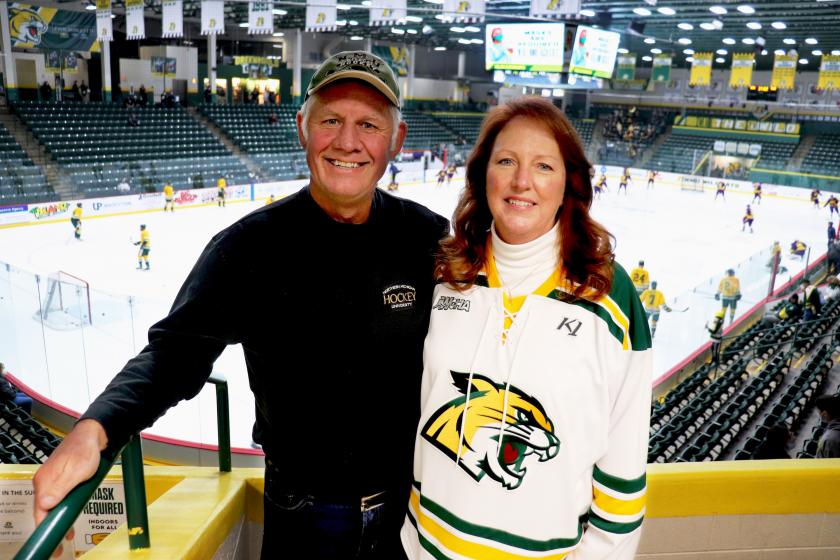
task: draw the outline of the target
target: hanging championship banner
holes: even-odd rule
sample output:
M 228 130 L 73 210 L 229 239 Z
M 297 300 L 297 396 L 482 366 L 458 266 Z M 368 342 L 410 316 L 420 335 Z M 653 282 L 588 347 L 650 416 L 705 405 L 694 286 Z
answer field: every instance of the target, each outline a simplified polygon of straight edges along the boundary
M 369 20 L 371 25 L 393 25 L 404 19 L 407 15 L 406 0 L 378 0 L 375 7 L 371 7 L 369 11 Z
M 617 66 L 615 78 L 616 80 L 627 81 L 635 80 L 636 55 L 631 53 L 630 54 L 618 55 L 617 60 Z
M 201 35 L 212 35 L 224 34 L 224 4 L 223 0 L 204 0 L 201 5 Z
M 126 35 L 128 40 L 137 40 L 145 38 L 144 13 L 144 0 L 125 0 L 126 16 Z
M 336 0 L 313 0 L 318 5 L 310 5 L 308 0 L 306 10 L 306 18 L 305 31 L 333 31 L 337 28 L 336 23 Z
M 162 36 L 165 38 L 178 37 L 183 37 L 183 17 L 182 0 L 162 0 L 163 16 Z
M 652 70 L 651 79 L 655 82 L 670 82 L 670 77 L 672 62 L 671 56 L 667 54 L 661 54 L 655 56 L 652 62 Z
M 530 9 L 530 16 L 535 17 L 562 17 L 568 15 L 578 14 L 580 10 L 581 0 L 531 0 Z
M 822 90 L 840 90 L 840 56 L 830 55 L 823 55 L 820 68 L 818 82 L 818 88 Z
M 796 70 L 796 66 L 798 59 L 798 55 L 794 53 L 789 55 L 775 55 L 771 80 L 771 85 L 780 90 L 788 90 L 793 89 L 795 80 Z
M 713 53 L 695 53 L 693 56 L 694 59 L 691 67 L 689 84 L 699 86 L 709 86 L 711 83 L 712 65 Z
M 269 34 L 273 33 L 273 2 L 255 2 L 249 2 L 249 25 L 248 30 L 250 34 Z
M 745 88 L 751 85 L 751 81 L 755 56 L 753 53 L 733 53 L 733 59 L 730 77 L 730 87 L 735 88 Z
M 102 41 L 113 41 L 113 34 L 111 12 L 111 5 L 110 0 L 96 0 L 96 14 L 97 36 L 97 40 Z
M 444 15 L 458 22 L 483 22 L 485 11 L 485 0 L 444 0 L 442 6 Z

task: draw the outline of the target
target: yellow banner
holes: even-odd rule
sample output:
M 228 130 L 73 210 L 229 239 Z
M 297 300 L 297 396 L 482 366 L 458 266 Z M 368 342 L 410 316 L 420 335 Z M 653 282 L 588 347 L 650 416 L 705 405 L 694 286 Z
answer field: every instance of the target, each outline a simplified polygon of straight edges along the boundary
M 695 53 L 693 56 L 694 59 L 691 68 L 689 85 L 705 86 L 709 86 L 711 82 L 712 66 L 713 53 Z
M 777 54 L 775 56 L 771 80 L 771 86 L 775 86 L 780 90 L 788 90 L 793 89 L 794 85 L 798 58 L 797 54 L 787 55 L 781 55 Z
M 730 77 L 730 87 L 735 88 L 745 88 L 749 86 L 751 82 L 755 56 L 753 53 L 733 53 L 733 59 Z
M 234 56 L 234 65 L 251 65 L 249 64 L 257 65 L 264 65 L 272 67 L 278 67 L 280 61 L 276 59 L 270 59 L 265 57 L 253 56 Z
M 818 84 L 818 88 L 824 90 L 834 89 L 835 90 L 840 90 L 840 56 L 827 55 L 823 55 L 819 75 Z

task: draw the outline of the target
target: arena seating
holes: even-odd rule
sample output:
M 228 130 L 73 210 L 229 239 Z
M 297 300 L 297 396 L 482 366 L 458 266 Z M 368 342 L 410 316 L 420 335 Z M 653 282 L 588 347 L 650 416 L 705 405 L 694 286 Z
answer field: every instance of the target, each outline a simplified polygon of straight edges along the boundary
M 712 138 L 686 135 L 672 134 L 657 149 L 648 164 L 655 169 L 666 172 L 691 173 L 705 153 L 713 148 L 714 142 Z
M 301 151 L 294 152 L 266 153 L 255 154 L 251 155 L 251 159 L 258 164 L 263 171 L 265 177 L 275 180 L 290 180 L 309 176 L 309 171 L 305 159 L 305 154 Z
M 404 145 L 404 149 L 412 150 L 415 149 L 427 149 L 436 145 L 462 143 L 457 134 L 436 120 L 431 115 L 414 111 L 403 111 L 403 119 L 408 126 L 408 133 Z
M 60 439 L 46 430 L 39 424 L 25 411 L 13 403 L 5 402 L 0 404 L 0 463 L 22 464 L 43 463 L 51 452 L 60 443 Z
M 485 114 L 474 114 L 458 113 L 454 114 L 440 113 L 431 113 L 430 116 L 458 135 L 466 144 L 474 144 L 478 136 L 479 130 Z
M 13 136 L 9 132 L 4 125 L 0 122 L 0 205 L 9 205 L 17 203 L 28 203 L 41 202 L 54 199 L 54 192 L 40 168 L 34 165 Z
M 761 141 L 762 148 L 760 158 L 757 167 L 768 169 L 783 170 L 787 166 L 798 146 L 799 145 L 795 143 Z
M 199 111 L 218 127 L 239 147 L 245 152 L 250 154 L 300 152 L 295 116 L 299 108 L 293 105 L 257 105 L 253 104 L 235 105 L 205 105 L 200 106 Z M 276 117 L 276 123 L 271 123 L 270 118 L 273 113 Z
M 840 159 L 838 159 L 838 153 L 840 153 L 840 136 L 834 135 L 818 135 L 814 143 L 804 158 L 800 171 L 806 173 L 812 173 L 824 175 L 832 175 L 836 176 L 840 175 Z
M 169 180 L 179 189 L 213 185 L 222 169 L 231 182 L 244 182 L 247 178 L 247 170 L 208 130 L 195 120 L 182 108 L 142 107 L 126 108 L 110 103 L 72 103 L 22 102 L 12 107 L 59 165 L 66 169 L 84 195 L 93 196 L 118 193 L 117 184 L 126 179 L 133 191 L 143 190 L 150 191 L 158 190 Z M 129 114 L 137 117 L 137 126 L 128 125 Z
M 735 459 L 751 459 L 761 447 L 770 428 L 780 424 L 794 431 L 800 429 L 806 414 L 819 394 L 833 364 L 830 356 L 839 343 L 834 338 L 811 353 L 812 347 L 831 333 L 840 318 L 840 300 L 827 303 L 819 319 L 803 324 L 785 321 L 767 329 L 754 324 L 729 344 L 721 354 L 720 369 L 715 377 L 714 365 L 706 364 L 689 376 L 652 407 L 648 462 L 714 461 L 721 457 L 743 433 L 751 433 L 735 454 Z M 795 378 L 790 378 L 788 363 L 800 361 L 810 353 L 807 365 L 796 371 Z M 819 434 L 815 433 L 800 455 L 813 454 Z M 748 368 L 757 361 L 760 365 L 758 373 L 748 374 Z

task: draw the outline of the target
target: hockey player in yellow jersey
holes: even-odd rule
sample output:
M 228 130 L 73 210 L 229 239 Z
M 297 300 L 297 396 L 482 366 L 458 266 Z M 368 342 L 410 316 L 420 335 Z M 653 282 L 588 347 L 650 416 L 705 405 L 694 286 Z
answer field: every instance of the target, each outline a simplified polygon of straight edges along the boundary
M 838 204 L 840 201 L 837 197 L 832 194 L 825 204 L 823 204 L 824 207 L 828 206 L 830 211 L 830 216 L 833 216 L 836 212 L 840 217 L 840 209 L 838 209 Z
M 650 170 L 648 171 L 647 180 L 647 187 L 648 189 L 653 188 L 655 183 L 655 179 L 658 173 L 654 170 Z
M 651 336 L 654 336 L 656 330 L 661 308 L 670 313 L 672 310 L 666 303 L 663 293 L 657 289 L 657 281 L 652 281 L 649 288 L 644 291 L 640 297 L 646 313 L 650 321 Z
M 754 196 L 752 202 L 752 203 L 756 203 L 760 204 L 762 196 L 762 184 L 759 182 L 755 182 L 753 188 L 753 192 Z
M 637 267 L 632 270 L 630 276 L 638 294 L 641 295 L 649 286 L 649 273 L 644 267 L 644 261 L 640 260 Z
M 174 212 L 174 187 L 168 182 L 164 185 L 163 190 L 165 201 L 164 211 L 170 210 Z
M 276 201 L 274 194 L 270 194 L 268 198 L 267 197 L 265 205 L 267 205 L 266 206 L 271 204 Z
M 226 193 L 226 188 L 227 184 L 224 177 L 220 177 L 217 181 L 217 203 L 220 208 L 226 206 L 226 199 L 225 201 Z
M 730 324 L 734 319 L 737 303 L 741 299 L 740 282 L 733 269 L 727 269 L 725 277 L 720 280 L 717 293 L 715 295 L 715 300 L 721 301 L 722 305 L 722 311 L 725 313 L 727 306 L 730 310 Z
M 74 228 L 74 236 L 76 240 L 81 240 L 82 203 L 77 203 L 76 208 L 72 211 L 71 224 Z
M 134 243 L 134 245 L 139 246 L 138 257 L 138 264 L 137 269 L 142 269 L 145 261 L 145 269 L 150 270 L 149 258 L 150 246 L 150 236 L 145 224 L 140 225 L 140 240 Z

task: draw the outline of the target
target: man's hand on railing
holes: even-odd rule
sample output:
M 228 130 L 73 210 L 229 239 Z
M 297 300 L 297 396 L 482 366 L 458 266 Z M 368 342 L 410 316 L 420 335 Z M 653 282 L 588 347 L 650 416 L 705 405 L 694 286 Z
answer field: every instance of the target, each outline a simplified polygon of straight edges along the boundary
M 35 497 L 34 515 L 36 526 L 41 523 L 48 513 L 53 508 L 76 486 L 92 477 L 96 472 L 100 462 L 100 454 L 107 446 L 107 437 L 103 427 L 97 421 L 88 419 L 78 423 L 53 452 L 45 464 L 40 467 L 33 478 Z M 60 554 L 61 546 L 56 552 Z

